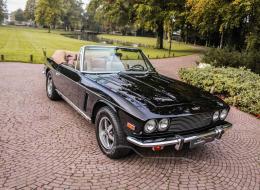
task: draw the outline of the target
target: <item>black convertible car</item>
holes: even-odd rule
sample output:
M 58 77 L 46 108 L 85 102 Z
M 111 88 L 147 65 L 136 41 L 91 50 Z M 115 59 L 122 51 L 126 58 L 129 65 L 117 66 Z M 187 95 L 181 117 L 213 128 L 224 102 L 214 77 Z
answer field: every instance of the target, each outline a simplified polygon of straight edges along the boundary
M 176 150 L 180 150 L 184 144 L 188 144 L 191 148 L 221 138 L 224 132 L 233 125 L 225 121 L 230 108 L 220 99 L 206 92 L 182 82 L 158 74 L 142 51 L 136 48 L 131 48 L 103 46 L 85 46 L 81 48 L 79 53 L 64 51 L 56 51 L 52 57 L 47 59 L 44 69 L 47 78 L 46 83 L 47 96 L 52 100 L 57 100 L 62 98 L 84 117 L 92 122 L 96 124 L 96 137 L 99 145 L 104 154 L 111 158 L 118 158 L 126 156 L 134 146 L 145 147 L 149 147 L 155 150 L 160 150 L 166 146 L 173 145 Z

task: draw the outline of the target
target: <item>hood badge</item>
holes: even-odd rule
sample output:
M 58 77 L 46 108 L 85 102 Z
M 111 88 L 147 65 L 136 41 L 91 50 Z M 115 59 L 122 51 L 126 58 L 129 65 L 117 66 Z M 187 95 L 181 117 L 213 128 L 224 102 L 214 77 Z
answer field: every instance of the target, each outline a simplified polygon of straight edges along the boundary
M 197 111 L 200 110 L 200 106 L 195 106 L 191 108 L 193 111 Z

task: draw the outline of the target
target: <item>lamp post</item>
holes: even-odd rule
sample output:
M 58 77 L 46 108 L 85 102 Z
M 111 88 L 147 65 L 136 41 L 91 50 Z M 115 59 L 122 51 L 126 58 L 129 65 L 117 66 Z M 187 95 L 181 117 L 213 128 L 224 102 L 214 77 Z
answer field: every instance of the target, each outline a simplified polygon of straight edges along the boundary
M 169 38 L 170 38 L 169 53 L 169 58 L 171 54 L 172 44 L 172 39 L 173 29 L 172 31 L 173 27 L 173 26 L 175 22 L 176 21 L 174 16 L 172 16 L 170 21 L 170 25 L 171 31 Z

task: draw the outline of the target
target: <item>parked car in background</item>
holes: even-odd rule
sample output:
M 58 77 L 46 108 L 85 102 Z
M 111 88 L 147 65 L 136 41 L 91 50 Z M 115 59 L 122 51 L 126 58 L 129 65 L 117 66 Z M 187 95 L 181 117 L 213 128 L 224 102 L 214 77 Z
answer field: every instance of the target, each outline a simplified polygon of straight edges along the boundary
M 160 150 L 167 146 L 173 146 L 178 150 L 182 149 L 184 144 L 188 144 L 192 148 L 205 143 L 221 138 L 225 131 L 233 126 L 225 120 L 229 111 L 229 106 L 217 97 L 180 81 L 175 80 L 159 74 L 155 70 L 148 59 L 140 49 L 109 46 L 83 46 L 79 52 L 57 51 L 52 57 L 47 59 L 44 70 L 46 74 L 46 84 L 47 96 L 52 100 L 57 100 L 62 98 L 85 118 L 95 124 L 97 141 L 104 154 L 111 158 L 120 158 L 128 155 L 135 146 Z

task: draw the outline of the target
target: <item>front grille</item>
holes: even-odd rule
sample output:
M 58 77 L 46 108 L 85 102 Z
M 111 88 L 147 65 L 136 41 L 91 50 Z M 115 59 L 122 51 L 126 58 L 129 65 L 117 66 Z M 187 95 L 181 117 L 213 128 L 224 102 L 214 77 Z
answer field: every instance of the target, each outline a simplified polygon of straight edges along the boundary
M 201 114 L 198 114 L 189 116 L 179 117 L 178 117 L 171 119 L 169 130 L 169 131 L 178 133 L 179 132 L 183 132 L 187 131 L 194 130 L 205 127 L 211 124 L 212 118 L 212 114 L 210 113 L 205 113 Z

